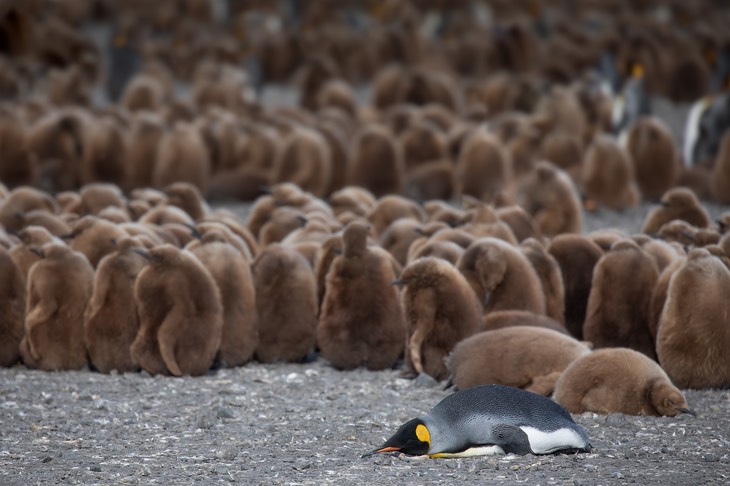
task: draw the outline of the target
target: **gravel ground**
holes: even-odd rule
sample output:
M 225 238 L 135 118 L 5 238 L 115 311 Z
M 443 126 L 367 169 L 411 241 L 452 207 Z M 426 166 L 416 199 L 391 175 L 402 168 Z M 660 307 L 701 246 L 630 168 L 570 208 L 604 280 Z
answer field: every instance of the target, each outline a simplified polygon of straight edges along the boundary
M 730 479 L 730 391 L 687 391 L 688 402 L 698 413 L 697 417 L 656 418 L 586 414 L 576 417 L 590 435 L 595 450 L 589 454 L 542 456 L 502 456 L 433 460 L 416 460 L 388 454 L 362 459 L 359 455 L 380 445 L 402 422 L 426 412 L 448 393 L 437 387 L 426 387 L 399 377 L 398 372 L 337 372 L 321 361 L 305 365 L 251 365 L 196 378 L 151 377 L 145 374 L 102 375 L 85 371 L 46 373 L 17 368 L 0 370 L 0 484 L 176 484 L 230 482 L 260 484 L 424 484 L 436 482 L 474 481 L 484 484 L 726 484 Z
M 400 378 L 399 372 L 336 371 L 320 360 L 307 364 L 249 365 L 236 369 L 219 370 L 198 378 L 152 377 L 144 373 L 102 375 L 88 371 L 46 373 L 18 366 L 0 371 L 0 484 L 176 484 L 228 482 L 259 484 L 425 484 L 438 482 L 475 481 L 481 484 L 657 484 L 672 485 L 727 484 L 730 480 L 730 390 L 686 391 L 688 402 L 698 415 L 661 418 L 584 414 L 575 418 L 587 429 L 595 450 L 590 454 L 542 456 L 504 456 L 430 460 L 415 460 L 388 454 L 361 459 L 361 454 L 380 445 L 405 421 L 426 412 L 448 393 L 440 388 Z M 585 231 L 614 225 L 636 232 L 649 206 L 622 213 L 602 212 L 586 216 Z M 708 206 L 713 217 L 729 208 Z M 244 206 L 235 210 L 245 214 Z

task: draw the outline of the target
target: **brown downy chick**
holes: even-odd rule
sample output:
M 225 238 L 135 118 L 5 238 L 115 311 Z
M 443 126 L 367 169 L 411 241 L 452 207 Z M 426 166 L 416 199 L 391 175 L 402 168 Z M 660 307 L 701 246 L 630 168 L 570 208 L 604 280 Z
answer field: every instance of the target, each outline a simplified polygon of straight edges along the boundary
M 539 278 L 529 261 L 518 249 L 496 238 L 486 237 L 477 240 L 468 247 L 458 262 L 457 267 L 475 292 L 484 309 L 484 313 L 507 309 L 527 310 L 540 314 L 545 314 L 545 299 Z
M 392 367 L 400 356 L 403 349 L 405 333 L 405 324 L 398 290 L 392 283 L 396 277 L 388 254 L 380 253 L 367 248 L 368 225 L 354 221 L 345 230 L 343 236 L 344 249 L 342 254 L 333 260 L 326 278 L 326 289 L 322 304 L 317 332 L 317 340 L 323 357 L 337 369 L 353 369 L 359 366 L 365 366 L 373 371 Z
M 20 344 L 20 351 L 24 362 L 28 367 L 50 371 L 79 369 L 88 364 L 83 330 L 85 309 L 92 294 L 94 271 L 84 255 L 71 249 L 64 244 L 51 242 L 38 250 L 43 258 L 32 266 L 27 279 L 27 311 L 25 323 L 25 335 Z
M 651 297 L 659 276 L 655 261 L 632 240 L 626 239 L 613 244 L 610 250 L 599 260 L 594 269 L 585 322 L 583 326 L 583 339 L 592 343 L 595 348 L 612 347 L 625 347 L 633 349 L 655 359 L 654 341 L 649 331 L 650 307 Z
M 575 360 L 563 373 L 557 382 L 553 396 L 554 400 L 572 413 L 579 414 L 588 411 L 602 414 L 621 413 L 631 415 L 660 416 L 673 416 L 683 413 L 693 413 L 689 409 L 685 398 L 658 364 L 641 353 L 626 348 L 611 348 L 594 351 Z
M 132 357 L 145 370 L 151 374 L 162 374 L 199 376 L 209 370 L 220 347 L 223 315 L 220 293 L 212 276 L 192 254 L 171 245 L 165 244 L 140 253 L 148 259 L 148 264 L 138 275 L 134 290 L 139 309 L 140 328 L 131 348 Z
M 115 370 L 120 372 L 137 371 L 140 365 L 131 357 L 130 346 L 136 337 L 140 325 L 137 304 L 134 293 L 134 286 L 137 276 L 148 261 L 132 249 L 142 248 L 141 242 L 135 238 L 123 237 L 116 244 L 116 251 L 105 256 L 100 262 L 96 271 L 92 295 L 85 314 L 84 331 L 89 358 L 92 366 L 103 374 Z
M 542 395 L 549 396 L 562 372 L 576 359 L 590 352 L 590 347 L 565 334 L 548 329 L 528 326 L 513 326 L 495 330 L 481 332 L 458 343 L 448 361 L 452 381 L 458 390 L 484 384 L 497 384 L 521 388 Z
M 481 325 L 481 306 L 465 279 L 452 264 L 438 258 L 421 258 L 411 263 L 405 268 L 398 281 L 403 287 L 402 300 L 408 328 L 405 355 L 406 371 L 417 374 L 425 373 L 440 381 L 448 377 L 445 359 L 459 341 L 470 336 L 478 330 Z
M 294 250 L 277 243 L 273 243 L 262 249 L 251 265 L 255 288 L 255 294 L 259 323 L 259 343 L 255 354 L 258 361 L 266 363 L 279 361 L 296 362 L 305 360 L 314 348 L 316 332 L 318 310 L 315 279 L 311 268 L 305 258 Z

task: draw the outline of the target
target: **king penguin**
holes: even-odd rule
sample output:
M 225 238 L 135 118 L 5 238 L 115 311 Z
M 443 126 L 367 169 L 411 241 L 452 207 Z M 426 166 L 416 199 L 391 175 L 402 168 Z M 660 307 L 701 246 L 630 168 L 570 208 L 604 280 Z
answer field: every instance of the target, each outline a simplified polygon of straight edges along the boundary
M 364 455 L 366 457 L 376 453 L 396 451 L 409 455 L 426 455 L 432 458 L 506 454 L 548 454 L 560 451 L 572 451 L 589 452 L 592 448 L 585 430 L 573 420 L 570 414 L 561 406 L 548 398 L 520 389 L 499 385 L 482 385 L 456 392 L 444 398 L 427 415 L 413 419 L 401 426 L 396 433 L 379 448 Z

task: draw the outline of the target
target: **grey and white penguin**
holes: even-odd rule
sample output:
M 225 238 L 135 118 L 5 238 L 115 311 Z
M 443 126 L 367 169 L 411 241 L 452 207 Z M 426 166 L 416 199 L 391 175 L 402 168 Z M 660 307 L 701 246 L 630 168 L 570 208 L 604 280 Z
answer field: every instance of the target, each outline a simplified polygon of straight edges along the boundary
M 514 453 L 520 455 L 531 454 L 546 454 L 571 451 L 589 452 L 592 448 L 585 430 L 573 420 L 567 410 L 550 399 L 524 390 L 500 385 L 483 385 L 456 392 L 444 398 L 427 415 L 413 419 L 401 426 L 396 433 L 379 448 L 362 456 L 364 457 L 381 452 L 399 452 L 409 455 L 426 455 L 431 458 L 460 457 Z

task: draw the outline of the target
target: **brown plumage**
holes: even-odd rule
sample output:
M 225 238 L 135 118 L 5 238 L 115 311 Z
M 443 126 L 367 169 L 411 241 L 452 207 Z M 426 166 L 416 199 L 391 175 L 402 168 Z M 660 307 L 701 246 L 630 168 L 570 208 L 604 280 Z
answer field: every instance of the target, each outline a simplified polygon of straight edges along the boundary
M 251 256 L 255 257 L 258 253 L 259 249 L 258 245 L 254 236 L 245 225 L 241 218 L 231 211 L 223 209 L 218 209 L 203 219 L 202 223 L 197 224 L 200 230 L 205 231 L 201 226 L 209 222 L 223 225 L 242 241 L 247 246 Z
M 134 285 L 138 274 L 147 263 L 146 259 L 132 250 L 142 247 L 141 241 L 131 238 L 123 238 L 116 243 L 116 251 L 104 257 L 100 262 L 95 274 L 93 292 L 85 314 L 84 333 L 90 362 L 95 369 L 103 373 L 109 373 L 112 369 L 122 373 L 139 369 L 139 364 L 132 358 L 130 347 L 137 335 L 140 326 L 137 304 L 134 293 Z
M 164 192 L 168 198 L 168 203 L 184 210 L 192 219 L 197 221 L 202 219 L 208 214 L 210 210 L 198 187 L 188 182 L 176 182 L 165 187 Z
M 496 211 L 498 218 L 509 226 L 518 242 L 521 242 L 528 238 L 534 238 L 538 240 L 542 240 L 542 236 L 534 219 L 520 206 L 514 205 L 497 208 Z
M 152 180 L 155 163 L 153 163 L 157 158 L 158 148 L 165 133 L 165 125 L 160 116 L 155 113 L 143 112 L 134 116 L 129 131 L 130 140 L 126 154 L 126 169 L 127 179 L 123 186 L 131 188 L 138 187 L 148 187 L 152 185 Z
M 58 206 L 54 199 L 46 193 L 34 188 L 22 186 L 13 190 L 4 198 L 0 204 L 0 223 L 8 231 L 21 229 L 23 225 L 23 219 L 17 215 L 36 209 L 40 209 L 47 210 L 54 214 L 58 212 Z
M 408 265 L 401 275 L 399 281 L 404 287 L 402 299 L 407 325 L 407 337 L 405 353 L 405 366 L 409 372 L 417 374 L 425 373 L 440 381 L 448 377 L 445 359 L 458 342 L 476 332 L 481 325 L 481 306 L 465 279 L 451 263 L 437 258 L 421 258 Z
M 450 200 L 455 192 L 454 187 L 454 168 L 452 163 L 448 158 L 422 163 L 408 172 L 405 183 L 404 194 L 408 197 L 417 201 L 424 201 L 432 199 L 437 199 Z
M 202 193 L 206 192 L 211 170 L 211 164 L 208 150 L 198 128 L 191 124 L 179 122 L 173 126 L 171 130 L 165 133 L 159 142 L 157 156 L 152 174 L 152 184 L 157 187 L 164 187 L 175 182 L 181 181 L 188 182 L 196 186 Z
M 84 132 L 83 155 L 79 169 L 79 179 L 82 184 L 86 184 L 99 181 L 115 183 L 122 186 L 126 181 L 126 156 L 127 144 L 121 128 L 111 117 L 99 117 L 87 124 Z
M 541 159 L 549 161 L 566 172 L 574 182 L 578 183 L 581 179 L 583 154 L 583 145 L 580 137 L 562 132 L 551 132 L 542 139 L 540 146 L 540 153 Z
M 202 241 L 196 243 L 201 243 L 205 241 L 223 241 L 234 247 L 247 261 L 251 261 L 258 254 L 258 246 L 241 236 L 241 234 L 233 229 L 233 227 L 221 222 L 212 221 L 204 221 L 197 224 L 192 235 Z M 215 236 L 208 238 L 209 233 L 213 233 Z M 252 238 L 249 234 L 246 238 Z
M 78 184 L 78 169 L 83 153 L 83 138 L 82 133 L 85 120 L 80 111 L 62 110 L 55 110 L 35 122 L 31 127 L 27 139 L 29 152 L 37 157 L 39 172 L 37 180 L 40 186 L 50 190 L 59 191 L 75 189 Z
M 330 107 L 337 107 L 352 117 L 357 116 L 357 100 L 353 88 L 346 82 L 340 79 L 334 78 L 323 83 L 316 93 L 316 106 L 319 110 Z
M 650 315 L 648 325 L 652 339 L 656 342 L 661 315 L 668 295 L 669 285 L 674 272 L 684 264 L 686 258 L 682 257 L 678 257 L 660 272 L 657 282 L 652 293 L 650 305 Z
M 474 291 L 484 308 L 484 313 L 507 309 L 527 310 L 540 314 L 545 314 L 545 299 L 539 278 L 526 256 L 513 246 L 497 238 L 488 237 L 475 240 L 466 250 L 458 262 L 457 267 Z
M 170 374 L 176 376 L 189 375 L 194 376 L 201 375 L 209 370 L 220 347 L 223 315 L 220 293 L 212 276 L 192 254 L 171 245 L 165 244 L 141 253 L 148 259 L 148 264 L 138 275 L 134 289 L 135 297 L 139 306 L 140 328 L 131 348 L 131 355 L 143 369 L 152 374 Z
M 23 185 L 35 185 L 38 169 L 37 158 L 28 149 L 28 130 L 21 117 L 9 110 L 1 110 L 0 115 L 0 151 L 3 155 L 0 165 L 0 178 L 8 187 L 12 188 Z
M 94 268 L 104 256 L 116 250 L 113 240 L 121 238 L 125 233 L 113 223 L 103 219 L 93 216 L 85 216 L 74 223 L 72 227 L 71 239 L 69 245 L 73 250 L 78 251 L 85 255 Z
M 380 246 L 390 253 L 404 267 L 407 263 L 409 248 L 414 241 L 422 237 L 420 230 L 422 224 L 417 220 L 410 218 L 401 218 L 392 222 L 381 235 L 379 239 Z
M 485 331 L 517 326 L 528 326 L 544 328 L 565 334 L 570 334 L 563 324 L 546 315 L 538 314 L 529 311 L 517 310 L 505 310 L 503 311 L 497 311 L 489 313 L 483 316 L 483 323 L 480 329 Z
M 361 187 L 353 186 L 347 186 L 330 195 L 329 199 L 329 203 L 335 216 L 338 216 L 343 213 L 348 212 L 356 216 L 365 217 L 368 212 L 376 203 L 376 198 L 368 190 Z
M 334 259 L 343 251 L 344 245 L 341 234 L 335 234 L 323 241 L 319 247 L 315 260 L 314 270 L 317 287 L 318 309 L 321 304 L 326 290 L 326 276 Z
M 615 210 L 621 210 L 636 206 L 639 202 L 640 196 L 635 180 L 633 168 L 627 152 L 621 147 L 615 139 L 606 135 L 598 135 L 586 151 L 583 163 L 581 183 L 584 195 L 602 205 Z
M 422 223 L 426 218 L 425 212 L 422 207 L 413 201 L 398 195 L 389 195 L 380 198 L 366 216 L 371 225 L 376 236 L 380 236 L 393 222 L 401 218 L 411 218 Z
M 586 317 L 583 327 L 583 339 L 592 343 L 595 348 L 612 347 L 627 347 L 643 353 L 651 358 L 655 358 L 654 342 L 649 331 L 650 308 L 651 296 L 659 277 L 656 262 L 632 240 L 626 239 L 613 244 L 610 251 L 603 255 L 594 268 L 591 290 L 589 296 Z
M 368 190 L 377 197 L 389 194 L 398 194 L 403 192 L 405 180 L 405 165 L 401 148 L 397 143 L 388 129 L 377 125 L 370 125 L 364 127 L 358 135 L 354 143 L 353 158 L 350 167 L 349 184 L 360 186 Z
M 0 246 L 0 273 L 3 277 L 0 281 L 0 366 L 13 366 L 20 358 L 20 343 L 25 331 L 24 327 L 26 298 L 25 277 L 6 249 Z
M 468 195 L 487 202 L 494 202 L 496 196 L 510 184 L 512 175 L 510 155 L 504 148 L 497 137 L 483 130 L 474 130 L 472 134 L 465 140 L 458 157 L 456 173 L 457 186 L 461 195 Z
M 436 241 L 428 241 L 413 252 L 411 261 L 421 258 L 428 257 L 432 257 L 445 260 L 455 266 L 461 256 L 464 252 L 464 248 L 456 243 L 449 241 Z
M 62 219 L 62 215 L 58 215 L 44 209 L 36 209 L 17 215 L 22 221 L 23 227 L 34 226 L 42 226 L 55 236 L 61 236 L 69 234 L 72 230 L 70 225 Z
M 186 225 L 193 225 L 194 221 L 184 210 L 176 206 L 164 203 L 147 211 L 138 221 L 144 224 L 152 224 L 160 226 L 169 223 L 176 223 Z
M 41 259 L 39 255 L 31 249 L 39 248 L 52 241 L 62 243 L 61 239 L 55 238 L 45 227 L 30 225 L 15 233 L 20 240 L 21 244 L 15 245 L 9 251 L 11 257 L 18 267 L 25 281 L 32 265 Z
M 221 233 L 209 232 L 201 238 L 201 243 L 193 248 L 187 247 L 204 265 L 215 281 L 220 293 L 223 312 L 222 337 L 218 357 L 222 365 L 228 367 L 239 366 L 251 360 L 258 345 L 258 316 L 256 305 L 254 282 L 248 262 L 241 252 L 223 240 Z
M 689 254 L 686 262 L 676 270 L 671 278 L 657 334 L 656 345 L 659 362 L 675 384 L 683 388 L 722 388 L 730 385 L 730 355 L 727 351 L 730 345 L 730 303 L 727 298 L 730 287 L 730 272 L 724 263 L 704 249 L 694 249 Z
M 417 118 L 400 133 L 398 139 L 403 149 L 406 172 L 410 172 L 420 166 L 426 163 L 445 158 L 447 155 L 447 146 L 445 137 L 439 129 L 430 122 Z
M 570 334 L 578 339 L 583 339 L 583 324 L 585 320 L 588 300 L 591 289 L 594 268 L 603 253 L 600 247 L 587 238 L 581 235 L 559 235 L 552 239 L 548 247 L 548 252 L 556 259 L 561 270 L 565 292 L 565 324 Z
M 699 228 L 704 228 L 708 226 L 710 221 L 707 211 L 703 208 L 694 192 L 689 189 L 681 187 L 676 187 L 663 194 L 661 198 L 661 205 L 653 209 L 647 214 L 642 227 L 642 232 L 649 234 L 655 233 L 665 224 L 676 219 L 680 219 L 690 224 Z
M 155 76 L 142 72 L 140 72 L 130 79 L 123 92 L 119 103 L 131 112 L 140 111 L 156 112 L 163 102 L 164 94 L 164 86 Z
M 582 210 L 577 189 L 568 175 L 549 162 L 538 162 L 532 171 L 523 177 L 516 190 L 516 202 L 528 212 L 534 219 L 540 232 L 547 236 L 554 236 L 561 233 L 580 233 L 582 226 Z
M 263 248 L 251 265 L 254 280 L 256 303 L 259 320 L 259 343 L 255 353 L 257 361 L 266 362 L 285 361 L 294 362 L 304 360 L 314 348 L 317 322 L 317 304 L 316 285 L 313 272 L 305 258 L 299 252 L 276 243 Z
M 713 171 L 710 181 L 710 192 L 715 200 L 723 204 L 730 204 L 730 134 L 725 133 L 720 143 L 720 148 L 715 160 Z
M 475 206 L 468 211 L 467 216 L 468 221 L 463 224 L 460 228 L 477 238 L 486 237 L 494 237 L 502 240 L 512 245 L 517 245 L 517 239 L 508 224 L 500 220 L 492 206 L 480 201 L 473 201 Z
M 79 214 L 83 215 L 90 214 L 96 215 L 104 209 L 110 207 L 125 208 L 127 201 L 118 185 L 107 183 L 102 183 L 97 182 L 87 184 L 79 189 L 80 203 Z
M 688 411 L 688 405 L 682 393 L 672 383 L 667 375 L 658 364 L 639 352 L 623 348 L 612 348 L 594 351 L 575 360 L 563 373 L 555 385 L 554 400 L 572 413 L 579 414 L 588 411 L 602 414 L 621 413 L 631 415 L 664 416 L 674 416 Z
M 657 117 L 641 117 L 629 129 L 627 141 L 627 150 L 633 165 L 637 184 L 642 197 L 646 200 L 657 200 L 668 190 L 674 186 L 679 176 L 680 167 L 679 158 L 673 137 L 667 125 Z
M 590 348 L 570 336 L 548 329 L 530 326 L 515 326 L 494 330 L 481 332 L 458 343 L 447 361 L 453 383 L 458 390 L 484 384 L 498 384 L 520 388 L 546 396 L 550 395 L 560 374 L 576 359 L 590 352 Z
M 331 156 L 331 172 L 330 183 L 325 193 L 330 194 L 343 188 L 347 183 L 351 153 L 351 147 L 350 138 L 346 132 L 346 129 L 336 124 L 336 122 L 322 121 L 317 126 L 317 130 L 323 137 L 329 148 Z
M 528 238 L 521 243 L 519 247 L 531 263 L 537 274 L 540 280 L 545 297 L 545 301 L 546 309 L 545 314 L 562 324 L 565 322 L 565 293 L 561 270 L 556 259 L 548 253 L 544 245 L 534 238 Z
M 83 328 L 85 308 L 92 294 L 94 271 L 84 255 L 71 249 L 62 243 L 49 243 L 39 250 L 44 257 L 30 269 L 27 284 L 27 311 L 25 323 L 25 335 L 20 344 L 20 352 L 27 367 L 45 370 L 58 370 L 79 369 L 87 365 L 87 359 Z
M 260 228 L 258 244 L 263 247 L 276 242 L 280 242 L 289 234 L 305 225 L 307 221 L 305 214 L 301 211 L 295 208 L 284 206 L 276 209 L 272 212 L 268 221 Z
M 297 128 L 282 141 L 282 146 L 273 168 L 273 181 L 278 183 L 283 182 L 289 182 L 297 184 L 303 190 L 309 192 L 319 197 L 325 196 L 330 186 L 332 174 L 332 165 L 330 148 L 324 138 L 319 132 L 309 129 Z
M 352 369 L 362 365 L 373 370 L 385 369 L 393 366 L 403 350 L 405 331 L 405 322 L 397 288 L 391 284 L 396 276 L 387 253 L 376 252 L 367 247 L 368 226 L 362 223 L 354 222 L 347 226 L 343 235 L 344 249 L 342 254 L 333 260 L 326 278 L 326 288 L 317 329 L 317 340 L 322 356 L 338 369 Z

